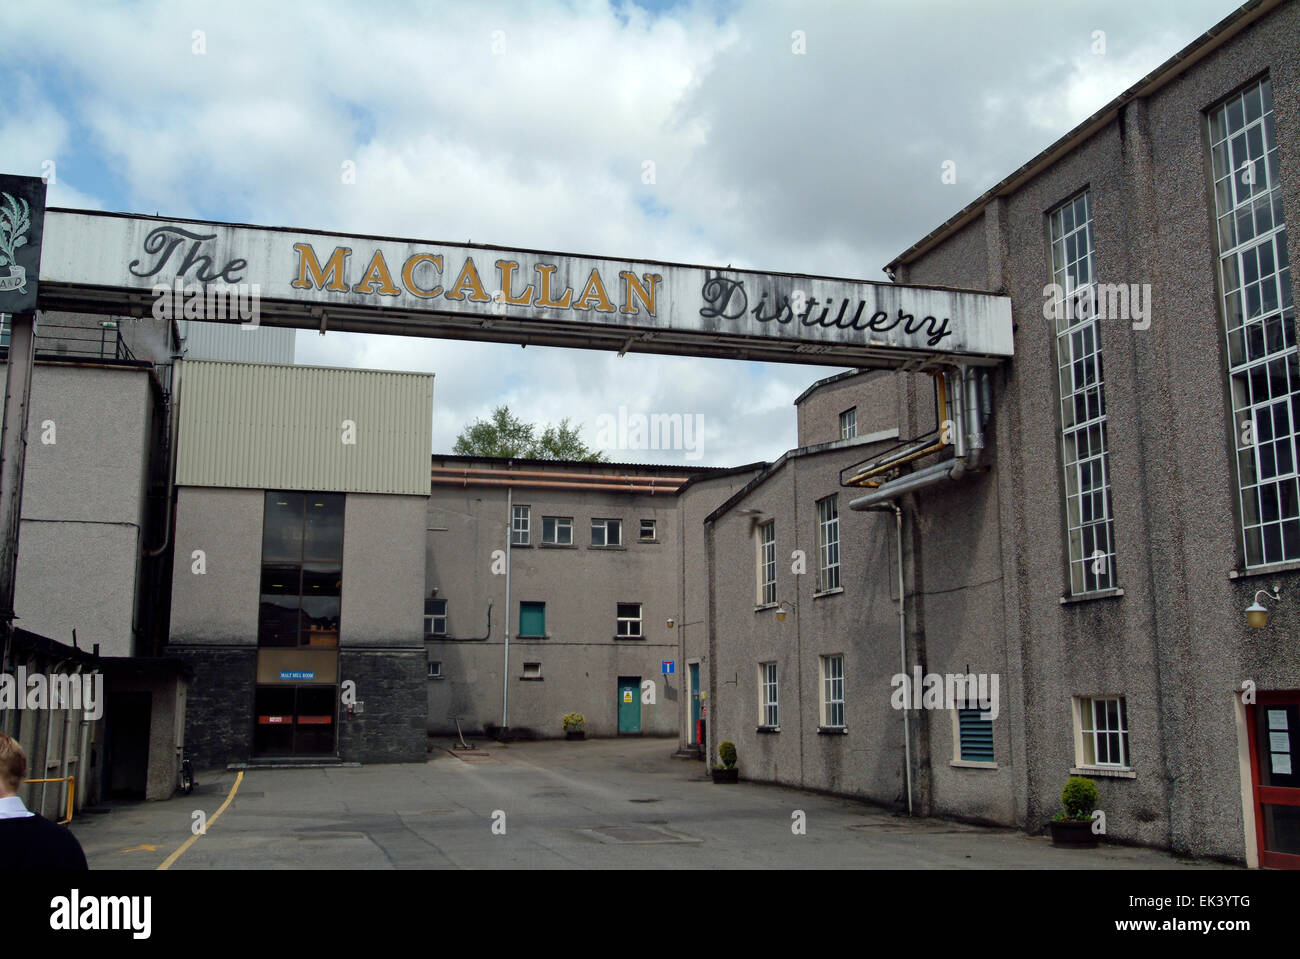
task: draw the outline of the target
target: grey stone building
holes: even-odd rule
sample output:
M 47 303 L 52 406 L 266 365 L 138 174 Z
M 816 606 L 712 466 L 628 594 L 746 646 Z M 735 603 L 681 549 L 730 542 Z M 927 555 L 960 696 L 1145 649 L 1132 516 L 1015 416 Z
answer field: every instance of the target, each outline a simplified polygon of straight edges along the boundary
M 1295 597 L 1300 596 L 1300 393 L 1293 277 L 1299 256 L 1285 229 L 1300 208 L 1300 3 L 1249 3 L 896 258 L 886 270 L 896 280 L 1010 294 L 1016 323 L 1016 358 L 985 379 L 949 376 L 943 404 L 924 376 L 851 374 L 821 382 L 800 400 L 799 448 L 709 519 L 715 619 L 710 635 L 714 721 L 709 737 L 736 741 L 743 775 L 850 794 L 924 811 L 1043 830 L 1072 772 L 1097 780 L 1110 838 L 1257 865 L 1300 866 L 1300 655 Z M 895 709 L 897 673 L 998 677 L 997 714 L 936 699 L 930 708 Z M 855 427 L 861 432 L 893 426 L 911 441 L 854 455 L 816 447 Z M 774 522 L 776 596 L 762 601 L 764 522 Z M 789 552 L 818 549 L 804 576 L 790 574 Z M 1266 606 L 1267 627 L 1247 626 L 1247 607 Z M 716 559 L 750 555 L 758 576 Z M 828 538 L 838 570 L 828 581 Z

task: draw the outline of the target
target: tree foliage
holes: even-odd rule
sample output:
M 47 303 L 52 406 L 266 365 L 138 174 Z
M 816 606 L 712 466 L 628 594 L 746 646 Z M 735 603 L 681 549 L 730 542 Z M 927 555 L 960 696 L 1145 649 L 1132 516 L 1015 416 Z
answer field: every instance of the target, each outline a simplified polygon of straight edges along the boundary
M 580 428 L 572 424 L 569 418 L 562 419 L 559 424 L 545 427 L 539 434 L 536 427 L 521 420 L 504 405 L 494 409 L 490 420 L 477 419 L 463 430 L 453 446 L 453 454 L 491 457 L 596 462 L 606 462 L 607 458 L 600 452 L 591 450 L 582 442 Z

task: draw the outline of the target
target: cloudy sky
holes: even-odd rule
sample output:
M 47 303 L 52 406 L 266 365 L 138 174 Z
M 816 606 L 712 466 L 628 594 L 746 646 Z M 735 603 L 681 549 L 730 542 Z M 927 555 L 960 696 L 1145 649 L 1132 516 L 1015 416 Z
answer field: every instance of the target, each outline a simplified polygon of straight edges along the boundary
M 53 176 L 49 205 L 241 222 L 882 280 L 884 263 L 1234 10 L 1232 0 L 940 0 L 764 3 L 741 0 L 573 0 L 569 2 L 256 0 L 59 3 L 3 3 L 0 25 L 0 172 Z M 729 465 L 774 458 L 794 443 L 794 396 L 833 369 L 418 339 L 298 332 L 299 363 L 435 371 L 435 450 L 447 451 L 463 426 L 503 402 L 534 423 L 572 417 L 593 444 L 600 414 L 678 412 L 703 416 L 702 459 L 676 452 L 609 450 L 611 460 Z M 944 162 L 955 163 L 956 183 L 941 182 Z M 340 174 L 348 160 L 356 166 L 355 184 Z

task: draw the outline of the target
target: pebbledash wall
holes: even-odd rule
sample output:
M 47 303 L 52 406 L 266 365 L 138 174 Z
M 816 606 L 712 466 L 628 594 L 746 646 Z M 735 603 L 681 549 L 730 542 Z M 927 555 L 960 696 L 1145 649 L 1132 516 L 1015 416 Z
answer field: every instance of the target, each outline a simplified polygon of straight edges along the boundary
M 1006 292 L 1013 300 L 1017 357 L 992 378 L 983 471 L 901 496 L 907 666 L 937 673 L 1000 673 L 1000 707 L 988 761 L 965 761 L 952 709 L 911 712 L 913 798 L 918 810 L 1041 830 L 1058 810 L 1061 787 L 1074 771 L 1097 780 L 1110 838 L 1257 865 L 1262 857 L 1253 782 L 1267 771 L 1267 753 L 1251 757 L 1247 729 L 1263 708 L 1242 700 L 1243 688 L 1299 703 L 1300 496 L 1295 487 L 1300 414 L 1293 287 L 1300 256 L 1286 237 L 1300 210 L 1300 2 L 1262 2 L 1243 8 L 889 264 L 896 281 Z M 841 453 L 800 451 L 711 517 L 715 723 L 709 745 L 730 737 L 740 748 L 742 775 L 856 795 L 895 805 L 904 801 L 903 714 L 890 706 L 891 676 L 900 671 L 893 514 L 852 512 L 847 502 L 870 491 L 839 488 Z M 935 401 L 919 376 L 846 375 L 823 381 L 801 398 L 799 443 L 806 447 L 839 437 L 839 413 L 896 409 L 901 436 L 922 436 Z M 791 548 L 816 543 L 814 500 L 838 496 L 843 593 L 814 597 L 811 552 L 807 576 L 789 576 Z M 779 599 L 799 604 L 782 625 L 755 602 L 753 512 L 776 520 Z M 1122 285 L 1141 299 L 1081 323 L 1062 322 L 1050 283 Z M 1124 703 L 1123 754 L 1101 764 L 1083 753 L 1088 699 Z M 844 656 L 846 730 L 820 734 L 826 691 L 818 671 L 825 655 Z M 759 663 L 778 663 L 780 732 L 761 732 Z M 1276 805 L 1265 850 L 1300 853 L 1297 823 Z M 1258 591 L 1278 585 L 1283 602 L 1269 602 L 1268 628 L 1250 629 L 1243 613 Z M 1262 452 L 1242 435 L 1244 422 L 1270 445 Z M 1276 525 L 1257 535 L 1243 528 L 1261 520 Z M 1240 498 L 1239 456 L 1248 495 Z
M 190 360 L 183 365 L 171 627 L 168 653 L 194 668 L 185 741 L 201 765 L 250 761 L 259 722 L 296 725 L 301 717 L 291 711 L 255 709 L 260 690 L 331 686 L 333 706 L 314 711 L 317 724 L 332 710 L 338 729 L 326 754 L 357 761 L 421 761 L 426 755 L 425 655 L 421 627 L 425 566 L 424 521 L 428 501 L 433 375 Z M 263 529 L 270 492 L 343 493 L 340 596 L 334 632 L 317 633 L 302 648 L 259 646 L 268 609 L 262 594 L 280 584 L 263 585 Z M 342 692 L 353 683 L 347 706 Z

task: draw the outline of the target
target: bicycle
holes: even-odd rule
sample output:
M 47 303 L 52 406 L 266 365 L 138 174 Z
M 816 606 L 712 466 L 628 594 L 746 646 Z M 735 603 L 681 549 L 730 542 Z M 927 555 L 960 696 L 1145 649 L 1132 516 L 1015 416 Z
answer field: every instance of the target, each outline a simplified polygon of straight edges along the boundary
M 187 795 L 191 793 L 195 785 L 191 761 L 182 746 L 180 750 L 181 756 L 178 774 L 178 787 L 180 792 Z

